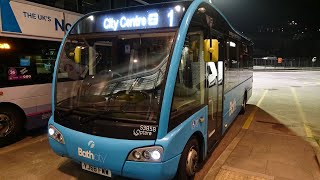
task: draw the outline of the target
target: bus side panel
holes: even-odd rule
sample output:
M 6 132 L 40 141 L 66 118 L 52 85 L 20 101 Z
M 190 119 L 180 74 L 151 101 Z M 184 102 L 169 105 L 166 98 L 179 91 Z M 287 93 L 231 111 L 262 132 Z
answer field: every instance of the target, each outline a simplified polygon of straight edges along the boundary
M 6 102 L 14 104 L 20 107 L 24 111 L 26 118 L 25 128 L 28 130 L 44 126 L 46 125 L 51 114 L 51 84 L 50 83 L 46 84 L 41 84 L 21 86 L 11 87 L 5 88 L 1 88 L 2 93 L 3 91 L 3 96 L 0 97 L 0 102 Z
M 25 125 L 25 127 L 28 131 L 29 130 L 37 128 L 46 126 L 51 115 L 51 110 L 47 110 L 47 111 L 40 112 L 32 114 L 28 114 L 27 117 L 27 121 Z
M 252 91 L 252 77 L 251 77 L 228 92 L 224 94 L 225 100 L 224 98 L 223 121 L 223 125 L 222 123 L 223 129 L 223 134 L 224 134 L 234 120 L 236 118 L 240 111 L 244 96 L 244 93 L 247 89 L 247 100 L 251 97 Z
M 163 161 L 168 161 L 168 160 L 177 156 L 181 154 L 185 146 L 192 135 L 196 132 L 200 132 L 204 141 L 203 148 L 202 148 L 204 152 L 202 153 L 206 154 L 207 150 L 207 131 L 208 109 L 208 105 L 203 108 L 195 113 L 182 123 L 178 126 L 169 132 L 165 137 L 161 139 L 157 139 L 155 145 L 159 145 L 163 147 L 164 148 L 164 152 Z M 200 122 L 200 118 L 204 117 L 205 121 L 204 122 Z

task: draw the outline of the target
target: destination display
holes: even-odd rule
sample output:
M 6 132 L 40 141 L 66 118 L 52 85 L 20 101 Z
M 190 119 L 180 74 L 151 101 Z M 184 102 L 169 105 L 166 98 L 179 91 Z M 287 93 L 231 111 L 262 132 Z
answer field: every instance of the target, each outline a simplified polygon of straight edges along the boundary
M 177 5 L 177 6 L 170 8 L 163 8 L 144 10 L 137 11 L 107 12 L 104 14 L 94 14 L 84 19 L 78 23 L 72 31 L 71 34 L 78 34 L 100 32 L 110 32 L 114 31 L 135 30 L 147 29 L 160 28 L 164 28 L 177 27 L 179 24 L 185 9 L 181 6 Z

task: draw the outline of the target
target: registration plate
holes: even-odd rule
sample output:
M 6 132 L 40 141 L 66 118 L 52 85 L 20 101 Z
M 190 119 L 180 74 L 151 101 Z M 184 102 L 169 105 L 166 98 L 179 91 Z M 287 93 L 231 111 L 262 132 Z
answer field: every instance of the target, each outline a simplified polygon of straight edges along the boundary
M 111 171 L 109 170 L 97 167 L 95 167 L 85 163 L 81 163 L 82 167 L 82 169 L 98 174 L 109 177 L 111 177 Z

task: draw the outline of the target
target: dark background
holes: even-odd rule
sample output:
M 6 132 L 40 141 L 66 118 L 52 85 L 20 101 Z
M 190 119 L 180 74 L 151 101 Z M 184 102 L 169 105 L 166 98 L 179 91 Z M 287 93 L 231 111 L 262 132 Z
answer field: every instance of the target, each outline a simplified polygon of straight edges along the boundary
M 225 15 L 238 31 L 243 32 L 245 35 L 253 40 L 255 44 L 255 57 L 274 56 L 293 59 L 302 58 L 311 58 L 315 56 L 320 57 L 320 5 L 320 0 L 306 0 L 302 1 L 292 0 L 214 0 L 216 5 Z
M 254 58 L 270 56 L 282 57 L 288 59 L 304 59 L 309 62 L 310 58 L 317 56 L 320 60 L 320 19 L 318 19 L 320 15 L 320 0 L 233 0 L 212 0 L 215 5 L 225 16 L 236 29 L 252 40 L 255 44 Z M 141 3 L 155 3 L 172 1 L 174 0 L 58 0 L 28 0 L 35 2 L 84 14 L 94 11 L 121 8 L 131 6 L 141 5 Z
M 254 57 L 259 57 L 272 56 L 281 57 L 289 59 L 309 59 L 315 56 L 320 57 L 320 0 L 305 0 L 301 1 L 295 0 L 212 0 L 215 5 L 225 16 L 234 27 L 237 30 L 254 41 L 255 45 Z M 152 3 L 161 2 L 160 0 L 146 0 L 147 2 Z

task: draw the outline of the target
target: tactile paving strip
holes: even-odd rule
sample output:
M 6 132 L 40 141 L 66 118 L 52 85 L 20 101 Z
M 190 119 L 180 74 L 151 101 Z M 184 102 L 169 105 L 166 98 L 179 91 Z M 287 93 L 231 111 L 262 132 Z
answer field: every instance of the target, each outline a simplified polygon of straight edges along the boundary
M 223 166 L 220 170 L 217 176 L 216 176 L 215 180 L 274 180 L 274 177 L 263 174 L 261 174 L 244 170 L 234 168 L 226 166 Z

